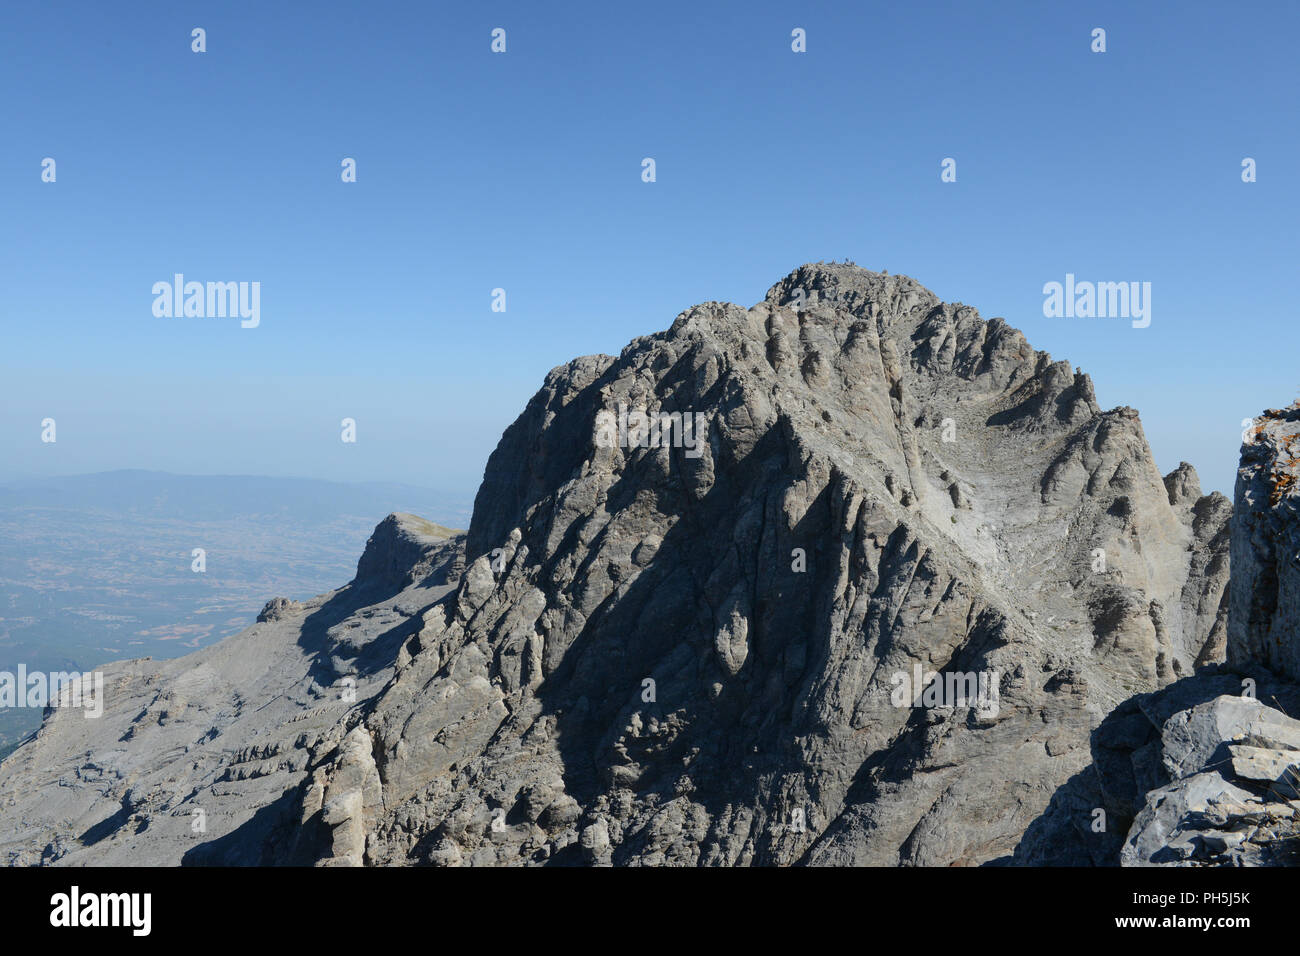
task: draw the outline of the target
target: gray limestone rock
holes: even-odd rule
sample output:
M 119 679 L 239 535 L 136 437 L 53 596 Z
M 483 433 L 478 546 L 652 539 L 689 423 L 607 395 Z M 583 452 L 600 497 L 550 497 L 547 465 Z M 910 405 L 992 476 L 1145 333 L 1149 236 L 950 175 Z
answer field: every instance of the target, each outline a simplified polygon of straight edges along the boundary
M 366 772 L 367 736 L 361 724 L 361 708 L 391 679 L 399 646 L 418 624 L 420 614 L 450 590 L 441 578 L 460 558 L 464 538 L 429 537 L 418 520 L 391 515 L 373 534 L 353 583 L 305 603 L 272 602 L 251 628 L 188 656 L 168 661 L 136 660 L 106 666 L 103 715 L 93 719 L 79 709 L 50 709 L 39 732 L 0 765 L 0 859 L 11 864 L 116 865 L 247 864 L 318 861 L 359 863 L 379 796 L 377 772 Z M 412 565 L 429 568 L 421 580 L 405 582 L 400 574 L 367 577 L 401 547 Z
M 711 301 L 683 312 L 667 331 L 633 340 L 618 357 L 590 355 L 553 370 L 490 457 L 463 547 L 407 516 L 391 516 L 376 531 L 351 585 L 186 659 L 116 665 L 104 724 L 86 737 L 80 715 L 59 713 L 0 767 L 1 847 L 12 862 L 316 862 L 325 865 L 974 865 L 1008 860 L 1053 797 L 1079 781 L 1078 809 L 1110 800 L 1140 814 L 1148 788 L 1166 784 L 1150 718 L 1126 703 L 1102 762 L 1125 770 L 1097 775 L 1099 724 L 1117 705 L 1170 684 L 1222 655 L 1227 601 L 1227 500 L 1202 494 L 1190 465 L 1162 478 L 1132 408 L 1100 409 L 1089 376 L 1032 348 L 1011 325 L 937 298 L 911 279 L 821 262 L 796 269 L 750 309 Z M 209 806 L 206 836 L 190 833 L 187 811 Z M 338 700 L 337 682 L 354 682 L 354 702 Z
M 1294 680 L 1300 680 L 1300 589 L 1300 487 L 1295 480 L 1300 472 L 1300 402 L 1281 410 L 1269 409 L 1246 431 L 1237 478 L 1231 538 L 1232 583 L 1227 645 L 1227 660 L 1235 664 L 1257 662 Z
M 1013 858 L 1017 863 L 1088 863 L 1138 865 L 1295 865 L 1300 837 L 1295 815 L 1300 788 L 1300 722 L 1287 715 L 1300 712 L 1300 642 L 1296 641 L 1300 568 L 1300 528 L 1296 505 L 1300 405 L 1266 411 L 1245 432 L 1234 507 L 1227 531 L 1232 570 L 1225 623 L 1221 580 L 1211 566 L 1222 559 L 1224 501 L 1200 496 L 1189 467 L 1182 466 L 1164 480 L 1172 507 L 1185 509 L 1190 501 L 1194 535 L 1210 546 L 1192 564 L 1210 575 L 1183 596 L 1200 621 L 1210 623 L 1212 659 L 1226 646 L 1227 665 L 1211 667 L 1156 692 L 1135 697 L 1112 712 L 1092 736 L 1092 765 L 1056 792 L 1047 811 L 1029 827 Z M 1101 811 L 1111 827 L 1101 832 L 1082 826 L 1086 814 Z
M 1296 819 L 1300 757 L 1300 722 L 1251 698 L 1223 696 L 1170 716 L 1161 733 L 1164 761 L 1171 782 L 1151 790 L 1130 829 L 1119 858 L 1123 865 L 1292 865 L 1300 860 L 1300 826 Z

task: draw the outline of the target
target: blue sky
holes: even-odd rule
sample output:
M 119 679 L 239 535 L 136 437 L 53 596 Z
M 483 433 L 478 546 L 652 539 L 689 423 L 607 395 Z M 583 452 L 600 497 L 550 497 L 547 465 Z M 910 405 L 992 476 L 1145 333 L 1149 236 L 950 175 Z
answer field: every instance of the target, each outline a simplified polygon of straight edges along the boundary
M 134 468 L 404 482 L 473 492 L 492 447 L 550 368 L 583 353 L 617 352 L 633 337 L 666 328 L 681 309 L 711 298 L 749 305 L 799 263 L 832 258 L 913 276 L 941 296 L 1005 317 L 1037 346 L 1091 373 L 1102 406 L 1137 406 L 1162 471 L 1191 460 L 1206 486 L 1231 493 L 1242 419 L 1297 396 L 1296 211 L 1300 188 L 1295 4 L 1021 3 L 318 4 L 89 2 L 6 5 L 0 15 L 0 281 L 0 478 Z M 261 326 L 245 330 L 235 320 L 154 318 L 152 284 L 179 272 L 194 280 L 261 282 Z M 1088 280 L 1151 282 L 1152 325 L 1137 330 L 1121 319 L 1044 318 L 1042 286 L 1069 273 Z M 357 444 L 339 441 L 341 418 L 358 420 Z M 58 443 L 41 444 L 39 422 L 57 419 Z M 357 159 L 358 183 L 340 182 L 342 157 Z M 492 28 L 507 29 L 507 53 L 489 52 Z M 1090 52 L 1092 28 L 1107 29 L 1107 53 Z M 942 158 L 957 159 L 957 183 L 940 182 Z M 192 28 L 207 30 L 207 53 L 190 52 Z M 807 30 L 807 53 L 790 52 L 792 28 Z M 657 183 L 641 182 L 641 159 L 656 158 Z M 42 158 L 57 160 L 57 183 L 41 182 Z M 1258 182 L 1240 181 L 1245 156 L 1258 161 Z M 495 287 L 507 291 L 507 312 L 490 311 Z

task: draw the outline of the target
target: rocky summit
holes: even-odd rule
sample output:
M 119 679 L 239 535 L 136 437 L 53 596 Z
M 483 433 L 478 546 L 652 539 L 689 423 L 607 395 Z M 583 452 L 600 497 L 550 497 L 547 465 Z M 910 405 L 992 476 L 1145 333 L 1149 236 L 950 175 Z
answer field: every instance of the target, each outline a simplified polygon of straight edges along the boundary
M 919 865 L 1285 862 L 1295 795 L 1285 784 L 1300 738 L 1290 681 L 1296 677 L 1296 539 L 1289 437 L 1300 432 L 1296 409 L 1263 418 L 1244 453 L 1235 509 L 1221 494 L 1203 495 L 1190 464 L 1161 477 L 1133 408 L 1100 409 L 1089 376 L 1032 348 L 1018 330 L 960 303 L 944 303 L 912 279 L 823 262 L 796 269 L 751 308 L 711 301 L 687 310 L 664 332 L 632 341 L 619 356 L 586 356 L 554 370 L 490 456 L 466 535 L 396 514 L 377 527 L 350 585 L 310 602 L 271 601 L 251 628 L 189 658 L 108 667 L 103 718 L 52 708 L 39 733 L 0 766 L 0 849 L 10 863 L 429 865 Z

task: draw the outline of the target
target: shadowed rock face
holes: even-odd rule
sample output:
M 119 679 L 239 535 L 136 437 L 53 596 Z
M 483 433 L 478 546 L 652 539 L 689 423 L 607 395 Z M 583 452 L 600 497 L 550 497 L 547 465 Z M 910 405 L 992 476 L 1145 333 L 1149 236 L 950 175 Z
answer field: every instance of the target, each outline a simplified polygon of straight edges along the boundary
M 1281 410 L 1269 410 L 1256 420 L 1245 437 L 1235 490 L 1236 514 L 1233 520 L 1231 610 L 1227 652 L 1229 663 L 1258 662 L 1296 681 L 1300 678 L 1300 574 L 1300 434 L 1300 402 Z
M 261 858 L 345 864 L 976 864 L 1007 858 L 1055 790 L 1090 764 L 1089 733 L 1118 702 L 1160 687 L 1221 656 L 1226 634 L 1228 501 L 1201 493 L 1190 465 L 1160 477 L 1133 409 L 1100 410 L 1088 377 L 1030 347 L 1019 332 L 964 305 L 944 304 L 911 279 L 821 263 L 797 269 L 753 308 L 710 302 L 682 313 L 667 332 L 633 341 L 619 357 L 584 357 L 553 371 L 488 461 L 455 591 L 434 603 L 424 575 L 459 575 L 458 558 L 390 543 L 361 564 L 415 615 L 389 663 L 302 748 L 301 765 L 258 799 L 279 828 L 270 840 L 246 814 L 187 851 L 187 862 L 220 861 L 260 840 Z M 0 795 L 34 783 L 35 763 L 72 772 L 80 759 L 58 717 L 0 769 Z M 703 435 L 641 447 L 612 442 L 603 411 L 704 415 Z M 984 679 L 995 705 L 912 706 L 899 681 L 917 670 Z M 135 845 L 116 822 L 90 848 L 69 832 L 68 854 Z M 114 819 L 128 803 L 87 793 L 82 818 Z M 176 798 L 157 812 L 182 813 L 192 771 L 174 770 Z M 153 767 L 159 750 L 129 743 L 130 759 Z M 131 819 L 151 818 L 139 783 L 132 790 Z M 218 727 L 213 743 L 234 749 L 244 733 Z M 197 654 L 157 680 L 183 681 Z M 277 629 L 292 621 L 293 608 L 268 610 Z M 350 603 L 347 614 L 364 621 L 372 606 Z M 321 653 L 285 667 L 324 667 Z M 278 738 L 296 739 L 285 714 Z
M 1014 857 L 1019 864 L 1224 866 L 1297 865 L 1300 854 L 1300 723 L 1287 715 L 1300 714 L 1300 667 L 1296 640 L 1300 599 L 1300 523 L 1296 511 L 1300 405 L 1266 412 L 1247 429 L 1243 443 L 1231 529 L 1232 576 L 1227 631 L 1227 661 L 1149 694 L 1139 695 L 1117 707 L 1091 736 L 1092 763 L 1058 790 L 1045 813 L 1030 826 Z M 1175 473 L 1165 480 L 1173 502 L 1186 482 Z
M 368 719 L 385 803 L 367 848 L 370 862 L 497 862 L 978 864 L 1008 854 L 1054 789 L 1088 761 L 1088 732 L 1117 701 L 1172 680 L 1223 645 L 1227 500 L 1200 494 L 1190 466 L 1162 481 L 1132 409 L 1099 410 L 1088 378 L 1030 348 L 1020 333 L 965 306 L 944 304 L 910 279 L 821 264 L 799 269 L 752 309 L 710 302 L 681 314 L 668 332 L 632 342 L 619 358 L 586 357 L 554 371 L 490 458 L 468 537 L 467 572 L 456 595 L 433 609 Z M 893 706 L 894 674 L 925 671 L 996 672 L 998 712 Z M 620 408 L 707 415 L 701 449 L 605 447 L 597 414 Z
M 1058 789 L 1045 813 L 1030 825 L 1013 858 L 1019 865 L 1094 866 L 1138 865 L 1223 866 L 1294 865 L 1300 861 L 1300 803 L 1295 803 L 1300 776 L 1300 723 L 1286 715 L 1300 712 L 1300 688 L 1252 664 L 1245 672 L 1216 664 L 1153 693 L 1138 695 L 1115 708 L 1092 734 L 1092 763 Z

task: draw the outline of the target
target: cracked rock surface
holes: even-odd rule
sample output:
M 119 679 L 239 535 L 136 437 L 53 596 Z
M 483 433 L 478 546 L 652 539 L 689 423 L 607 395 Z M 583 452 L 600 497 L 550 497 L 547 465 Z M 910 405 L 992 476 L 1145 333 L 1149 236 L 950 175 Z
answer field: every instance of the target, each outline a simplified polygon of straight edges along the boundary
M 209 648 L 170 661 L 135 660 L 104 667 L 104 716 L 88 719 L 80 709 L 50 709 L 39 732 L 0 765 L 0 856 L 8 864 L 116 865 L 249 864 L 313 861 L 328 854 L 360 863 L 367 798 L 377 795 L 377 781 L 347 767 L 364 735 L 349 734 L 364 704 L 390 679 L 398 648 L 418 624 L 419 614 L 451 589 L 464 541 L 411 516 L 393 515 L 377 528 L 361 561 L 362 568 L 401 553 L 415 574 L 371 574 L 305 603 L 271 600 L 252 627 Z M 316 825 L 301 827 L 302 808 L 309 805 L 318 788 L 333 798 L 354 789 L 363 796 L 353 825 L 329 840 Z M 343 823 L 351 805 L 340 799 L 331 813 Z
M 1300 680 L 1300 554 L 1300 448 L 1300 402 L 1286 408 L 1267 410 L 1246 432 L 1236 484 L 1231 553 L 1233 570 L 1227 654 L 1230 663 L 1258 662 L 1294 680 Z
M 1228 638 L 1228 500 L 1203 494 L 1189 464 L 1160 476 L 1133 408 L 1100 409 L 1089 376 L 1032 348 L 1020 332 L 963 304 L 942 302 L 912 279 L 822 262 L 795 270 L 751 308 L 711 301 L 683 312 L 667 331 L 635 340 L 618 356 L 585 356 L 554 370 L 491 455 L 464 539 L 420 536 L 417 518 L 391 516 L 376 532 L 351 586 L 300 607 L 269 605 L 261 623 L 215 647 L 173 662 L 116 664 L 102 729 L 75 713 L 57 713 L 0 768 L 0 846 L 13 862 L 315 862 L 325 865 L 971 865 L 1008 860 L 1057 792 L 1094 762 L 1092 733 L 1119 704 L 1175 683 L 1222 657 Z M 609 442 L 599 413 L 703 414 L 699 441 Z M 957 687 L 982 675 L 990 701 L 949 694 L 930 705 L 896 691 L 917 670 Z M 188 809 L 207 803 L 207 833 L 191 834 Z M 356 685 L 351 704 L 323 690 L 349 675 Z
M 1014 857 L 1017 864 L 1226 866 L 1295 865 L 1300 861 L 1300 723 L 1287 715 L 1300 713 L 1297 617 L 1300 612 L 1300 524 L 1297 520 L 1297 445 L 1300 441 L 1300 405 L 1283 409 L 1268 409 L 1244 433 L 1230 532 L 1231 576 L 1226 637 L 1227 664 L 1208 667 L 1159 691 L 1128 700 L 1113 711 L 1091 736 L 1092 763 L 1058 790 L 1045 814 L 1031 825 Z

